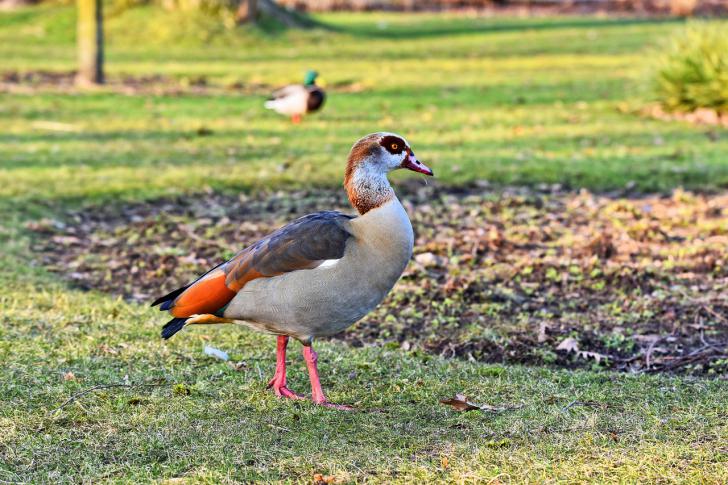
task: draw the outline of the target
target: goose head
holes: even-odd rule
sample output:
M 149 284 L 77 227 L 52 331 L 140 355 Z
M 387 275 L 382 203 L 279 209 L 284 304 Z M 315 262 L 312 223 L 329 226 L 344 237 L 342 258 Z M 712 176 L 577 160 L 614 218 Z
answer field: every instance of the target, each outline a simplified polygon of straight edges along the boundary
M 344 183 L 351 204 L 362 214 L 382 205 L 396 196 L 387 178 L 387 174 L 393 170 L 406 169 L 430 176 L 434 175 L 432 170 L 417 159 L 409 143 L 402 136 L 392 133 L 380 132 L 367 135 L 356 142 L 351 149 L 348 160 Z

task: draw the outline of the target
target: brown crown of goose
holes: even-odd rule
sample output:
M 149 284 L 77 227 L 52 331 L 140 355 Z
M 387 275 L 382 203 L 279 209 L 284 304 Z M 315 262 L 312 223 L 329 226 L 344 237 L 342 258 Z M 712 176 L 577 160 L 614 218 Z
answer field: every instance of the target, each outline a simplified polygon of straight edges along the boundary
M 407 145 L 402 138 L 392 135 L 371 134 L 359 140 L 352 148 L 349 155 L 345 173 L 344 184 L 350 203 L 362 215 L 371 210 L 379 207 L 394 197 L 394 192 L 388 184 L 383 187 L 376 187 L 357 185 L 354 181 L 354 175 L 356 171 L 366 159 L 372 156 L 382 147 L 392 154 L 400 154 L 407 149 Z

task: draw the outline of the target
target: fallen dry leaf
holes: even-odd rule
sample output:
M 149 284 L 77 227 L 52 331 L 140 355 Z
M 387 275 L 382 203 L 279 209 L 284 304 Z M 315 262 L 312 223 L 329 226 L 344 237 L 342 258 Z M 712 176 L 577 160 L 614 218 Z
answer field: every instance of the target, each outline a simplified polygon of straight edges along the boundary
M 547 331 L 549 329 L 549 325 L 545 322 L 541 322 L 539 326 L 539 331 L 537 337 L 537 342 L 539 343 L 543 343 L 547 341 L 548 340 L 548 336 Z
M 118 354 L 118 351 L 111 347 L 107 344 L 103 344 L 99 345 L 99 350 L 103 351 L 102 352 L 114 355 Z
M 562 350 L 568 353 L 574 352 L 579 357 L 586 359 L 594 359 L 598 364 L 604 360 L 609 358 L 609 356 L 601 353 L 590 351 L 586 351 L 580 350 L 579 345 L 577 340 L 571 337 L 570 337 L 563 340 L 556 348 L 558 350 Z
M 520 409 L 524 405 L 506 406 L 502 406 L 498 407 L 485 404 L 481 405 L 470 402 L 463 394 L 456 394 L 454 398 L 440 400 L 440 403 L 451 406 L 454 409 L 458 411 L 469 411 L 476 410 L 488 412 L 500 412 L 510 410 Z
M 241 371 L 247 367 L 247 363 L 244 361 L 240 361 L 236 363 L 230 362 L 228 362 L 228 366 L 232 368 L 233 370 L 237 371 Z
M 477 405 L 467 401 L 467 398 L 462 394 L 456 394 L 455 397 L 447 399 L 440 400 L 440 403 L 451 406 L 454 409 L 458 411 L 462 411 L 481 410 L 481 407 Z
M 499 228 L 495 226 L 491 226 L 489 229 L 487 239 L 489 247 L 494 251 L 502 247 L 505 243 L 505 239 L 502 232 Z
M 417 254 L 415 257 L 415 261 L 419 264 L 426 268 L 433 267 L 444 266 L 446 262 L 446 258 L 438 256 L 431 252 L 424 252 L 426 253 Z
M 581 358 L 588 359 L 594 359 L 597 363 L 601 363 L 604 360 L 609 358 L 609 356 L 597 352 L 587 351 L 579 351 L 578 354 Z
M 317 474 L 314 474 L 313 479 L 314 485 L 325 485 L 329 484 L 336 483 L 336 477 L 331 475 L 324 475 L 319 473 L 315 473 Z
M 63 375 L 63 379 L 66 381 L 75 381 L 76 379 L 76 377 L 74 373 L 70 371 L 68 371 Z
M 579 345 L 576 339 L 572 337 L 568 337 L 560 342 L 556 348 L 556 350 L 563 350 L 567 352 L 579 352 Z

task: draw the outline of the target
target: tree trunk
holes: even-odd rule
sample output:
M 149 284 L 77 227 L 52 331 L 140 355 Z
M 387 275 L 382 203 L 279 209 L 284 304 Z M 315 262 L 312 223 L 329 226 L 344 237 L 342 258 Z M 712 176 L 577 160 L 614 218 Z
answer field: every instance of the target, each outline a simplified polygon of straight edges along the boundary
M 251 23 L 256 23 L 261 14 L 273 18 L 287 27 L 292 28 L 307 28 L 317 25 L 315 22 L 303 15 L 294 12 L 280 6 L 273 0 L 239 0 L 238 8 L 236 12 L 236 23 L 241 24 L 248 22 Z
M 103 63 L 104 59 L 103 48 L 103 33 L 102 0 L 77 0 L 78 11 L 77 30 L 77 39 L 79 67 L 77 78 L 77 83 L 83 85 L 90 85 L 103 84 L 104 80 Z
M 236 20 L 238 24 L 247 22 L 254 23 L 257 21 L 258 15 L 258 0 L 240 0 L 239 6 L 236 15 Z

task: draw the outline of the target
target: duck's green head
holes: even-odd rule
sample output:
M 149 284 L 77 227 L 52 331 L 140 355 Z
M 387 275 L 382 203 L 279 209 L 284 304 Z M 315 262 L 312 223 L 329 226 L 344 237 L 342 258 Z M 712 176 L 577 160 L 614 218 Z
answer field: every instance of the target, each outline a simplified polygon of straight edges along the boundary
M 316 71 L 312 70 L 308 70 L 306 73 L 304 80 L 304 85 L 309 86 L 314 84 L 318 74 Z

